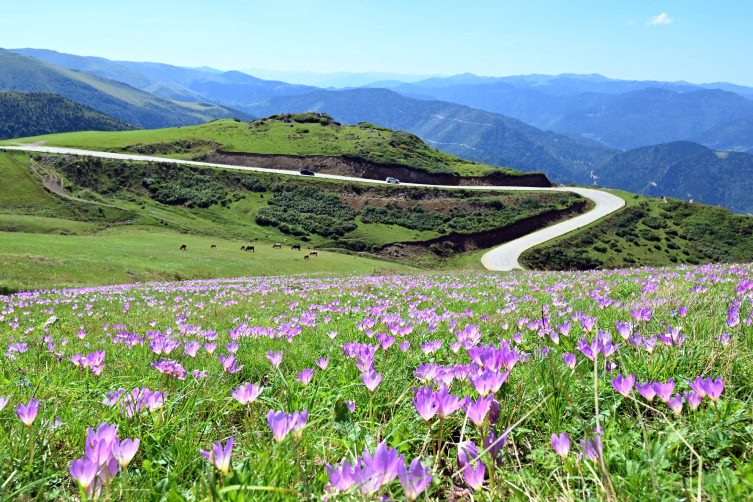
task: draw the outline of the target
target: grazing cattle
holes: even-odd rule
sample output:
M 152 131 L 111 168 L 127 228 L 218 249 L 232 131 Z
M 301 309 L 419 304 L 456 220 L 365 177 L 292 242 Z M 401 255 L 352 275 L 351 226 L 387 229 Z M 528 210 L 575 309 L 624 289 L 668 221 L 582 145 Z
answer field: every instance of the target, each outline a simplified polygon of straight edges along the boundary
M 216 248 L 216 244 L 213 244 L 209 247 L 212 248 Z
M 280 248 L 281 250 L 281 245 L 280 243 L 277 243 L 273 244 L 273 249 L 276 248 Z
M 311 253 L 310 251 L 310 256 L 318 256 L 317 251 L 312 251 Z
M 255 252 L 255 250 L 254 246 L 246 246 L 246 251 L 250 251 Z
M 309 255 L 304 255 L 304 257 L 302 257 L 306 260 L 307 260 L 309 259 Z
M 187 250 L 187 248 L 186 244 L 183 244 L 180 248 L 179 250 Z
M 242 250 L 242 251 L 246 249 L 245 246 L 243 246 L 239 249 L 241 250 Z
M 300 244 L 294 244 L 293 246 L 292 244 L 291 250 L 301 250 L 301 248 Z

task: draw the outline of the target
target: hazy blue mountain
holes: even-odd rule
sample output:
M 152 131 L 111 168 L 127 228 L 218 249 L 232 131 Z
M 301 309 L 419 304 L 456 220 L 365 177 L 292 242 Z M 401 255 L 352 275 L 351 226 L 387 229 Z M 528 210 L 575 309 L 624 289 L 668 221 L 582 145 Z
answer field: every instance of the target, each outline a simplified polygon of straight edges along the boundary
M 59 95 L 130 124 L 145 128 L 158 128 L 200 124 L 215 118 L 239 118 L 243 120 L 250 120 L 254 117 L 238 110 L 219 105 L 203 102 L 183 103 L 162 98 L 115 80 L 105 78 L 56 66 L 35 58 L 8 51 L 1 51 L 0 56 L 0 91 L 44 92 Z
M 694 141 L 716 150 L 745 152 L 753 154 L 753 116 L 749 116 L 743 118 L 731 121 L 711 128 L 703 132 L 692 138 Z
M 322 88 L 337 88 L 360 87 L 379 81 L 385 81 L 414 82 L 433 77 L 441 77 L 445 75 L 438 75 L 404 74 L 388 72 L 363 72 L 359 73 L 349 72 L 322 73 L 307 71 L 284 71 L 249 68 L 240 71 L 262 79 L 283 81 L 303 85 L 315 86 Z
M 621 189 L 649 196 L 666 196 L 713 205 L 721 205 L 738 213 L 753 213 L 753 155 L 735 152 L 717 152 L 701 145 L 687 141 L 681 141 L 639 148 L 615 154 L 594 171 L 599 186 Z
M 324 111 L 344 123 L 370 122 L 395 129 L 405 130 L 415 133 L 433 147 L 471 160 L 528 171 L 543 171 L 554 181 L 588 180 L 588 172 L 616 152 L 611 148 L 590 146 L 565 136 L 542 130 L 506 116 L 447 102 L 413 99 L 385 89 L 370 89 L 362 88 L 345 91 L 318 91 L 300 96 L 269 98 L 243 108 L 254 115 L 263 116 L 284 112 Z
M 520 89 L 505 81 L 483 84 L 428 88 L 413 84 L 403 84 L 393 89 L 397 92 L 413 96 L 427 93 L 440 100 L 458 103 L 510 116 L 540 128 L 559 132 L 572 131 L 615 148 L 628 149 L 660 143 L 694 138 L 706 130 L 753 114 L 753 102 L 734 93 L 717 89 L 696 89 L 692 92 L 679 93 L 664 89 L 651 88 L 619 94 L 595 93 L 590 92 L 571 95 L 558 95 L 546 94 L 532 88 Z

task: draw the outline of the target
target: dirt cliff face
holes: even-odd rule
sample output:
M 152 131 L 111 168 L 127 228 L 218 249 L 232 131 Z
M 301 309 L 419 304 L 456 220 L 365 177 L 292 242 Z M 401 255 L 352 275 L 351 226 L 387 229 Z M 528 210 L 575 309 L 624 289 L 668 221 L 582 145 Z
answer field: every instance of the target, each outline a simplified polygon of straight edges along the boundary
M 296 171 L 306 169 L 324 174 L 383 180 L 391 176 L 404 182 L 441 185 L 462 186 L 476 185 L 481 186 L 508 186 L 551 187 L 551 183 L 543 173 L 532 173 L 519 176 L 496 175 L 487 177 L 467 177 L 438 174 L 433 174 L 400 166 L 390 166 L 375 164 L 356 158 L 316 156 L 269 155 L 258 154 L 214 151 L 207 154 L 206 161 L 211 163 Z

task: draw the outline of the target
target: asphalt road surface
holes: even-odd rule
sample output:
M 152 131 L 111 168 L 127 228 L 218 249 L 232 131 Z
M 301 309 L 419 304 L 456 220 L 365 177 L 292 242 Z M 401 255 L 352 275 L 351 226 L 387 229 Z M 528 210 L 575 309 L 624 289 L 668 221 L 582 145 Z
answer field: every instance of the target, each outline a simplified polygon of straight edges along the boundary
M 508 271 L 521 268 L 518 262 L 519 256 L 526 250 L 589 224 L 616 211 L 625 205 L 624 199 L 603 190 L 565 187 L 561 188 L 542 188 L 507 186 L 451 186 L 404 183 L 402 185 L 474 190 L 529 191 L 560 191 L 577 193 L 595 202 L 595 207 L 586 213 L 532 233 L 494 248 L 482 256 L 481 262 L 489 271 Z M 230 169 L 273 173 L 292 176 L 303 176 L 295 171 L 226 165 L 156 157 L 41 146 L 20 146 L 16 147 L 0 147 L 2 149 L 55 154 L 84 155 L 102 158 L 139 161 L 165 162 Z M 386 184 L 386 181 L 324 174 L 316 174 L 317 178 L 344 180 L 365 183 Z

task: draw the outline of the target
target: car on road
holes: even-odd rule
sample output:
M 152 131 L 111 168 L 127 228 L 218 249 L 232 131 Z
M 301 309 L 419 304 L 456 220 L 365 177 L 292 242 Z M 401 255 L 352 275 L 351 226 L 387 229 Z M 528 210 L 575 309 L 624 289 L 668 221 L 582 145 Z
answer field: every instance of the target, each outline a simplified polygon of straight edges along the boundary
M 312 171 L 307 169 L 303 169 L 298 172 L 302 175 L 313 176 L 316 174 Z
M 387 183 L 394 184 L 400 184 L 400 182 L 398 179 L 391 177 L 387 177 L 386 180 Z

